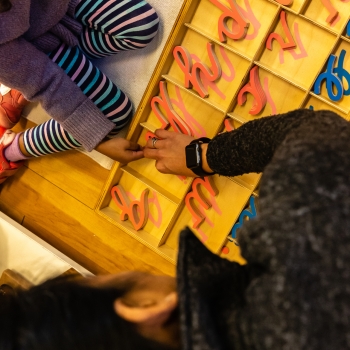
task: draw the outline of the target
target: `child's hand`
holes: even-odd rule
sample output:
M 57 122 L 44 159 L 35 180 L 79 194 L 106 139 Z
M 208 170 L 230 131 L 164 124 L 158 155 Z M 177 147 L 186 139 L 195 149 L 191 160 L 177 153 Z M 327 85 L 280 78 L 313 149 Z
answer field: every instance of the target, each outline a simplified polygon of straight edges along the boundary
M 102 142 L 94 149 L 101 153 L 121 163 L 126 164 L 133 161 L 143 158 L 144 156 L 141 146 L 136 143 L 127 140 L 123 138 L 115 138 Z

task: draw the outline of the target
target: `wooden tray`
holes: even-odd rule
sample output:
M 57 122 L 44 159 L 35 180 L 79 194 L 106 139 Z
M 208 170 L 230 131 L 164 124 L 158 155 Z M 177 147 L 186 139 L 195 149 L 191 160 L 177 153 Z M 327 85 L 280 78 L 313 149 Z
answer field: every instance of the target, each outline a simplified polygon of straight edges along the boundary
M 350 4 L 345 1 L 294 0 L 287 6 L 288 1 L 246 0 L 186 0 L 136 114 L 127 137 L 143 145 L 155 129 L 165 127 L 164 119 L 170 122 L 172 131 L 177 126 L 181 132 L 190 132 L 197 137 L 206 136 L 211 138 L 220 132 L 237 128 L 247 121 L 300 108 L 329 109 L 350 120 L 350 98 L 347 93 L 350 83 L 344 71 L 350 73 L 350 59 L 349 20 Z M 152 160 L 144 159 L 125 166 L 116 163 L 111 172 L 96 210 L 101 215 L 169 260 L 175 263 L 179 232 L 185 225 L 189 226 L 210 250 L 229 259 L 244 263 L 234 237 L 242 222 L 256 215 L 257 188 L 261 174 L 250 174 L 233 178 L 214 176 L 211 183 L 206 179 L 183 179 L 176 176 L 162 174 L 157 171 Z M 344 49 L 346 53 L 343 64 L 343 72 L 337 67 L 344 93 L 336 102 L 326 87 L 326 80 L 322 79 L 319 91 L 315 88 L 318 76 L 326 71 L 331 55 L 336 55 L 335 69 Z M 116 188 L 121 186 L 134 209 L 134 216 L 143 220 L 141 228 L 135 226 L 113 198 L 111 191 L 115 194 Z M 208 67 L 206 74 L 198 73 L 196 81 L 194 67 L 201 63 Z M 260 82 L 259 94 L 251 94 L 252 87 L 258 88 Z M 193 87 L 186 81 L 185 76 L 193 83 Z M 192 69 L 192 77 L 187 73 Z

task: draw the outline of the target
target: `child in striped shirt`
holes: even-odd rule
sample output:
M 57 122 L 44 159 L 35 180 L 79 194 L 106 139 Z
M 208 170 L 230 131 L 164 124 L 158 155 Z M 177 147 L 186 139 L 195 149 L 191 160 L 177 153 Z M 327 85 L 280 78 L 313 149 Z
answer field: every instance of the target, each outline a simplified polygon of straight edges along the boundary
M 25 159 L 82 147 L 89 151 L 94 149 L 118 161 L 126 163 L 143 157 L 143 153 L 137 144 L 121 138 L 105 138 L 114 135 L 132 119 L 132 104 L 126 95 L 89 60 L 116 54 L 122 51 L 144 48 L 158 32 L 159 19 L 154 9 L 145 0 L 64 0 L 60 1 L 48 0 L 0 0 L 0 79 L 2 92 L 0 96 L 0 133 L 1 138 L 0 151 L 1 164 L 0 171 L 0 183 L 15 172 Z M 31 101 L 39 101 L 53 119 L 19 134 L 15 134 L 9 130 L 19 119 L 21 110 L 26 102 L 25 98 Z M 7 86 L 14 88 L 8 92 Z

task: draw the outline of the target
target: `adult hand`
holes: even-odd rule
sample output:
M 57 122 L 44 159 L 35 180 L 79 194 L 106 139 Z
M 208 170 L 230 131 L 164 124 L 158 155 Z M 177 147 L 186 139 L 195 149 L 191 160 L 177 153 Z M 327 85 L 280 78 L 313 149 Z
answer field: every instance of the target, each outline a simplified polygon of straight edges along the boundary
M 114 138 L 102 142 L 94 149 L 101 153 L 123 164 L 126 164 L 133 161 L 143 158 L 144 154 L 141 146 L 134 142 L 129 141 L 123 138 Z
M 149 139 L 144 150 L 144 157 L 156 160 L 156 167 L 159 172 L 169 174 L 184 175 L 182 176 L 194 177 L 196 176 L 191 170 L 186 167 L 186 163 L 185 148 L 194 138 L 190 136 L 161 129 L 155 131 L 156 138 L 159 138 L 155 144 L 155 148 L 154 149 L 152 139 Z

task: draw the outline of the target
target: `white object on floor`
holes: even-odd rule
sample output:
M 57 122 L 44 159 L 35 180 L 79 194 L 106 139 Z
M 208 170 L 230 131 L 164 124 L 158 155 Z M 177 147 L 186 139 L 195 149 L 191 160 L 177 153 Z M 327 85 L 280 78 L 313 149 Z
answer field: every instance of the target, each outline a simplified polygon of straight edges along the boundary
M 8 93 L 8 92 L 12 89 L 2 84 L 0 84 L 0 94 L 3 96 Z
M 30 282 L 35 285 L 39 284 L 49 279 L 57 277 L 71 268 L 73 268 L 84 276 L 92 275 L 90 272 L 39 238 L 31 232 L 1 212 L 0 213 L 0 276 L 5 269 L 10 269 L 20 274 Z
M 93 61 L 95 65 L 101 69 L 115 84 L 128 95 L 133 103 L 135 112 L 139 104 L 154 70 L 177 17 L 183 4 L 183 0 L 148 0 L 148 3 L 154 7 L 160 19 L 160 25 L 159 32 L 151 43 L 147 47 L 140 50 L 123 52 L 113 56 Z M 30 104 L 25 107 L 24 114 L 28 119 L 38 124 L 46 121 L 50 118 L 43 109 L 38 104 Z M 115 161 L 95 151 L 91 152 L 82 151 L 108 170 L 110 169 Z M 126 135 L 127 128 L 123 131 Z M 120 132 L 119 137 L 123 136 Z

